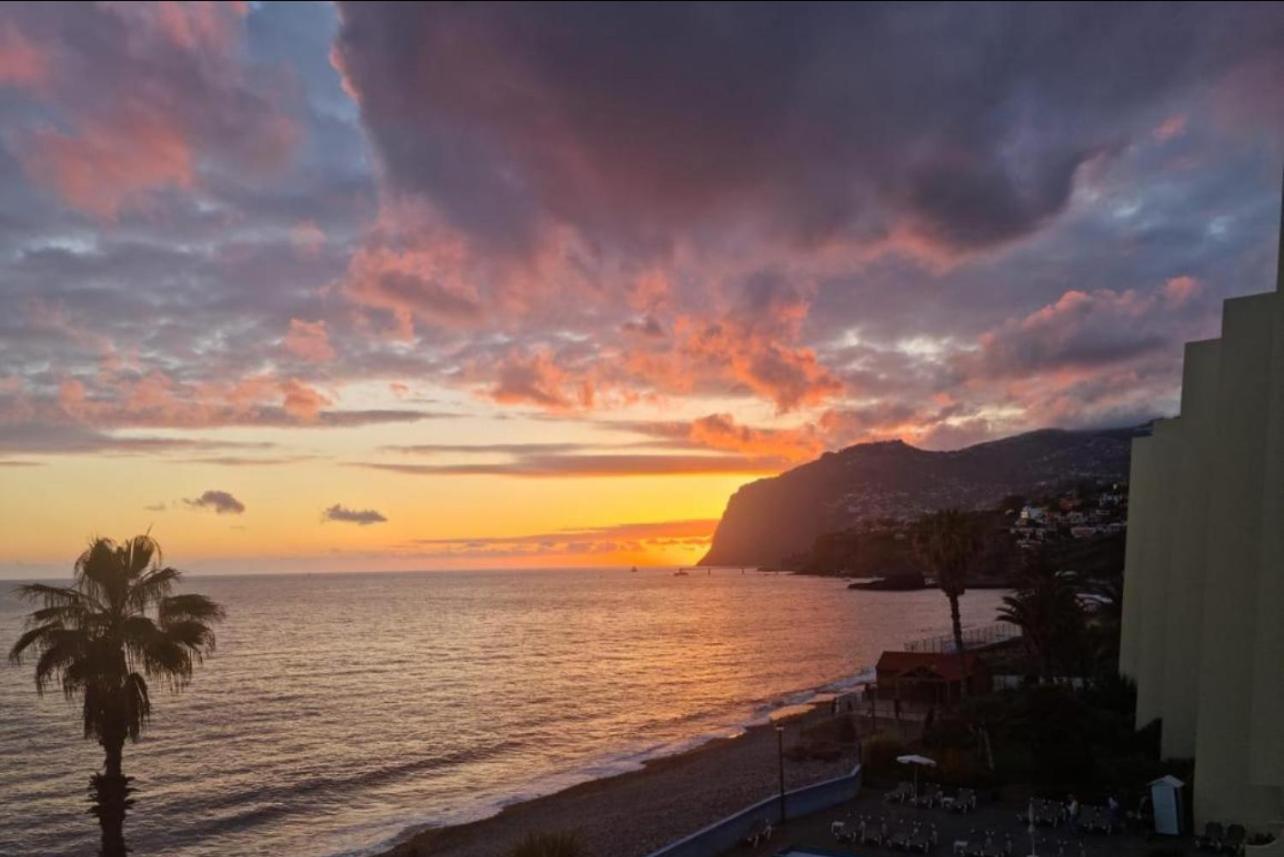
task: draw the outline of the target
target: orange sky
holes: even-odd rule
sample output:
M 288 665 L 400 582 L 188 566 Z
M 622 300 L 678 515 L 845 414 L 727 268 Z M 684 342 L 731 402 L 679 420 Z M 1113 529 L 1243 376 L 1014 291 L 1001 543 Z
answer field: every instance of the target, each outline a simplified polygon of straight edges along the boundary
M 1284 20 L 1277 5 L 1056 7 L 1039 16 L 834 4 L 791 19 L 769 6 L 544 7 L 427 4 L 156 3 L 0 5 L 0 576 L 63 573 L 91 534 L 123 538 L 150 528 L 177 565 L 200 572 L 693 563 L 737 487 L 851 443 L 897 438 L 938 450 L 1034 429 L 1130 426 L 1177 410 L 1183 343 L 1216 334 L 1221 302 L 1274 276 L 1283 121 Z

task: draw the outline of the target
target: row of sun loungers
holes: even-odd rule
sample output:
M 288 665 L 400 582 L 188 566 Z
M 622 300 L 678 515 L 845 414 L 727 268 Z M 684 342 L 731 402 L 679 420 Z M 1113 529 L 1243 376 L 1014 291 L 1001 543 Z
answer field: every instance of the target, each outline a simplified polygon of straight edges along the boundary
M 1247 836 L 1245 826 L 1238 824 L 1232 824 L 1225 828 L 1221 823 L 1211 822 L 1206 825 L 1204 834 L 1196 838 L 1196 847 L 1200 850 L 1235 855 L 1241 853 Z
M 979 831 L 973 828 L 967 838 L 954 841 L 952 849 L 952 857 L 1018 857 L 1026 854 L 1029 850 L 1025 831 L 1007 832 L 996 830 Z M 1083 840 L 1044 838 L 1035 845 L 1037 854 L 1058 857 L 1086 857 L 1087 851 Z
M 895 789 L 885 794 L 884 798 L 886 802 L 929 808 L 939 807 L 955 812 L 968 813 L 976 810 L 977 797 L 974 789 L 961 788 L 953 795 L 946 795 L 942 787 L 936 784 L 927 784 L 916 793 L 913 784 L 901 781 Z
M 1036 826 L 1057 827 L 1070 822 L 1068 808 L 1057 800 L 1031 799 L 1027 812 L 1018 814 L 1017 819 L 1027 825 L 1031 820 Z M 1079 809 L 1076 826 L 1081 830 L 1089 832 L 1113 833 L 1122 828 L 1121 823 L 1117 820 L 1108 807 L 1093 805 L 1082 805 Z
M 1026 813 L 1018 814 L 1018 819 L 1024 823 L 1031 822 L 1037 826 L 1058 827 L 1067 820 L 1067 808 L 1061 802 L 1053 800 L 1035 798 L 1030 801 L 1029 807 Z
M 1080 808 L 1078 823 L 1078 828 L 1091 832 L 1114 833 L 1118 825 L 1108 807 L 1091 805 L 1085 805 Z
M 1012 838 L 1010 834 L 1000 837 L 996 831 L 989 831 L 979 834 L 974 830 L 967 840 L 956 840 L 953 845 L 952 852 L 955 857 L 1014 857 L 1017 852 Z
M 929 825 L 916 821 L 894 820 L 890 823 L 882 816 L 860 816 L 850 821 L 836 821 L 831 824 L 831 833 L 837 841 L 859 845 L 872 845 L 910 852 L 916 851 L 926 855 L 939 844 L 939 834 L 934 824 Z

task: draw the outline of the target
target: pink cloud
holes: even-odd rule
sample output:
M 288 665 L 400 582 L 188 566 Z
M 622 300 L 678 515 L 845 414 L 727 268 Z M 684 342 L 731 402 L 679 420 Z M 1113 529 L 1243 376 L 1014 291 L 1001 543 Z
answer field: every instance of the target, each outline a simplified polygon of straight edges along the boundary
M 325 245 L 326 237 L 322 229 L 314 221 L 306 220 L 297 224 L 291 229 L 290 238 L 292 244 L 303 257 L 314 258 L 319 254 Z
M 1202 292 L 1202 285 L 1198 280 L 1190 276 L 1179 276 L 1169 279 L 1164 285 L 1163 292 L 1168 301 L 1174 306 L 1179 307 L 1187 303 Z
M 805 460 L 813 457 L 824 449 L 823 439 L 814 425 L 809 424 L 786 428 L 763 428 L 740 423 L 729 413 L 715 413 L 687 422 L 626 422 L 607 425 L 658 439 L 677 448 L 696 448 L 773 457 L 791 461 Z
M 1090 292 L 1070 289 L 1056 301 L 1018 319 L 1012 319 L 980 336 L 980 358 L 985 371 L 1000 375 L 1031 375 L 1056 370 L 1075 370 L 1122 361 L 1143 355 L 1166 342 L 1156 323 L 1161 306 L 1159 297 L 1132 290 L 1118 291 L 1103 289 Z
M 23 51 L 11 23 L 0 30 L 1 77 L 44 82 L 34 94 L 45 114 L 12 131 L 16 153 L 30 177 L 51 189 L 68 205 L 101 219 L 115 220 L 127 209 L 145 207 L 157 190 L 195 188 L 205 162 L 259 172 L 273 170 L 285 163 L 300 134 L 292 119 L 268 98 L 286 98 L 285 90 L 271 74 L 248 70 L 240 54 L 247 8 L 242 4 L 208 3 L 110 3 L 82 9 L 72 15 L 52 4 L 21 10 L 23 24 L 39 30 L 53 60 L 40 60 L 29 50 Z M 90 43 L 77 36 L 72 23 L 107 35 Z
M 163 372 L 155 370 L 138 377 L 114 378 L 92 390 L 79 378 L 64 378 L 60 384 L 56 403 L 63 414 L 83 423 L 105 428 L 135 426 L 192 428 L 247 424 L 308 424 L 317 422 L 324 407 L 333 404 L 333 399 L 296 378 L 280 379 L 270 375 L 251 376 L 232 382 L 181 383 Z
M 1181 135 L 1185 132 L 1189 118 L 1184 114 L 1177 114 L 1167 118 L 1153 130 L 1153 136 L 1161 142 L 1165 142 Z
M 190 51 L 210 50 L 220 53 L 226 52 L 237 38 L 237 21 L 248 14 L 248 4 L 243 2 L 174 2 L 169 0 L 152 4 L 153 22 L 159 32 L 176 45 Z
M 292 378 L 282 383 L 281 388 L 284 395 L 283 404 L 286 413 L 304 422 L 314 421 L 322 408 L 332 403 L 332 400 L 313 388 L 298 380 Z
M 495 385 L 489 390 L 489 395 L 494 401 L 507 404 L 532 404 L 551 410 L 563 410 L 591 405 L 594 398 L 591 382 L 576 379 L 558 366 L 547 350 L 538 350 L 530 354 L 510 353 L 497 368 Z
M 155 111 L 130 105 L 108 118 L 85 120 L 72 135 L 49 128 L 32 133 L 28 139 L 23 160 L 28 171 L 35 179 L 53 187 L 72 206 L 105 219 L 113 219 L 126 204 L 137 199 L 139 193 L 167 186 L 190 188 L 194 178 L 194 152 L 183 130 Z
M 36 90 L 42 89 L 46 83 L 50 72 L 50 59 L 44 50 L 34 42 L 29 39 L 10 22 L 0 22 L 0 86 L 11 86 Z
M 325 320 L 309 322 L 292 317 L 289 330 L 283 342 L 284 348 L 296 357 L 313 362 L 325 362 L 335 358 L 335 351 L 329 339 Z

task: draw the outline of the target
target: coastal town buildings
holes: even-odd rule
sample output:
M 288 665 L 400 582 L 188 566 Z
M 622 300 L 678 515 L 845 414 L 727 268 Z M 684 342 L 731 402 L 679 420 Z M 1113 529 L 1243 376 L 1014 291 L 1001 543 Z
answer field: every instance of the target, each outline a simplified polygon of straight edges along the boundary
M 1209 821 L 1240 822 L 1254 829 L 1284 830 L 1284 292 L 1284 268 L 1282 264 L 1274 292 L 1231 299 L 1224 302 L 1221 338 L 1186 345 L 1180 416 L 1156 422 L 1152 436 L 1133 442 L 1120 670 L 1138 682 L 1137 726 L 1161 719 L 1163 755 L 1195 758 L 1194 813 L 1197 826 Z M 1254 853 L 1284 854 L 1284 842 L 1275 845 Z
M 1071 495 L 1060 497 L 1042 504 L 1030 503 L 1010 512 L 1013 518 L 1009 531 L 1020 548 L 1032 549 L 1060 539 L 1086 540 L 1115 535 L 1125 531 L 1127 524 L 1127 504 L 1126 485 L 1110 484 L 1095 495 L 1087 498 Z

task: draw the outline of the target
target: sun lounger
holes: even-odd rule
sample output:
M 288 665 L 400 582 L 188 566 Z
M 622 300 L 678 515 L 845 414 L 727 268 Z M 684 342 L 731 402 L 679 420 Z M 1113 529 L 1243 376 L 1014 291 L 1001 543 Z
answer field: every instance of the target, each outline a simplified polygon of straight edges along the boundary
M 902 780 L 893 791 L 889 792 L 884 795 L 884 800 L 889 802 L 903 803 L 914 798 L 914 790 L 912 784 Z
M 1065 809 L 1059 802 L 1043 799 L 1033 799 L 1027 812 L 1018 814 L 1018 819 L 1024 824 L 1028 823 L 1029 815 L 1033 814 L 1033 820 L 1036 825 L 1056 827 L 1061 824 L 1065 816 Z
M 977 806 L 977 800 L 975 790 L 967 788 L 960 788 L 948 806 L 950 811 L 958 813 L 967 813 L 975 811 Z
M 937 843 L 937 837 L 934 831 L 921 827 L 911 832 L 908 843 L 908 848 L 926 854 L 930 853 Z
M 939 785 L 929 784 L 924 787 L 922 791 L 913 801 L 914 805 L 921 807 L 928 808 L 935 806 L 940 802 L 943 796 L 943 791 Z

